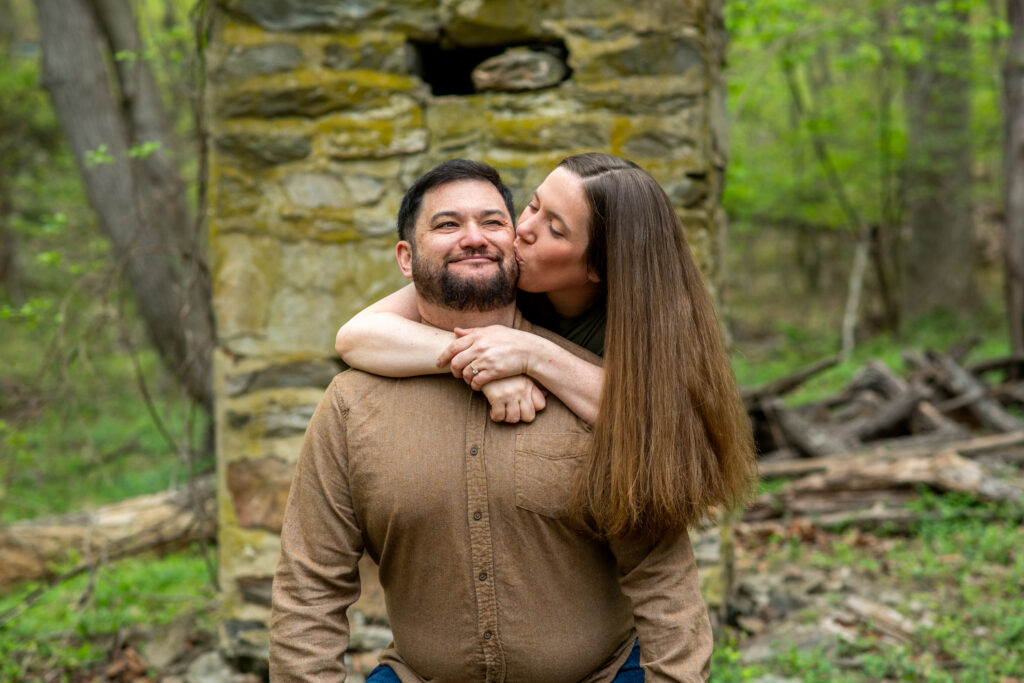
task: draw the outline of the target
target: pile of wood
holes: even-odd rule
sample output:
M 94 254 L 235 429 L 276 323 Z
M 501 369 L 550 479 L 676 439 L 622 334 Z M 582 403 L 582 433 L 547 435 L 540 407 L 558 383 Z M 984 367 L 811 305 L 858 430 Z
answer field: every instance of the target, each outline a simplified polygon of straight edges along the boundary
M 906 369 L 902 377 L 881 361 L 868 362 L 839 394 L 807 405 L 789 406 L 781 398 L 817 374 L 837 364 L 835 358 L 822 361 L 778 381 L 744 393 L 760 455 L 759 472 L 764 479 L 794 478 L 776 491 L 761 496 L 743 517 L 746 528 L 771 527 L 783 520 L 810 520 L 819 526 L 851 525 L 869 527 L 886 524 L 899 526 L 920 517 L 906 506 L 924 490 L 967 492 L 981 500 L 1024 505 L 1024 420 L 1020 416 L 1024 401 L 1024 357 L 997 358 L 969 366 L 963 364 L 967 346 L 944 353 L 907 351 L 902 354 Z

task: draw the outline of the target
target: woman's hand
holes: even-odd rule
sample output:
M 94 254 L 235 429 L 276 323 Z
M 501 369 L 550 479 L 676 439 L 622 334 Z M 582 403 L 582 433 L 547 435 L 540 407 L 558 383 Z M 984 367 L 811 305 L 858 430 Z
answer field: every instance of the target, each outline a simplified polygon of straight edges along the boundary
M 452 375 L 461 377 L 475 390 L 479 390 L 488 383 L 502 378 L 529 374 L 531 355 L 539 339 L 537 336 L 505 326 L 493 325 L 485 327 L 465 329 L 455 328 L 456 338 L 438 358 L 438 367 L 450 364 Z
M 536 413 L 544 409 L 546 401 L 543 393 L 532 380 L 524 375 L 503 378 L 487 383 L 482 387 L 482 392 L 491 404 L 490 416 L 493 421 L 510 423 L 531 422 L 535 419 Z

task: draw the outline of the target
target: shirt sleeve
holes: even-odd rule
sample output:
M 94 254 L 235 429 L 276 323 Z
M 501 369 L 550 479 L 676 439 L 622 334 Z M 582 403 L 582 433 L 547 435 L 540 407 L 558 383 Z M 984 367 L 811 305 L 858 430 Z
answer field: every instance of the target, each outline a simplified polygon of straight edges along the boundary
M 348 646 L 350 632 L 346 611 L 360 594 L 358 561 L 363 551 L 362 534 L 354 512 L 349 486 L 345 422 L 347 411 L 336 379 L 324 395 L 309 424 L 294 475 L 284 515 L 281 537 L 281 554 L 273 582 L 269 661 L 271 682 L 308 681 L 341 681 L 345 679 L 344 654 Z
M 688 534 L 684 532 L 677 536 L 665 538 L 654 544 L 642 543 L 632 539 L 612 539 L 610 544 L 619 566 L 621 588 L 631 603 L 641 651 L 641 662 L 647 682 L 674 682 L 695 683 L 705 681 L 709 678 L 713 641 L 709 617 L 700 591 L 696 563 Z

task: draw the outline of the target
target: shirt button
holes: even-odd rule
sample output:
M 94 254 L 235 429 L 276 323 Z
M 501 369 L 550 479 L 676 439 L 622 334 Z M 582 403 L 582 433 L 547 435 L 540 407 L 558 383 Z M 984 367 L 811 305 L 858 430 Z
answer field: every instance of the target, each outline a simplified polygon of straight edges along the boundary
M 480 572 L 479 579 L 480 581 L 484 581 L 487 579 L 487 575 L 486 572 L 482 572 L 481 574 Z
M 473 513 L 473 519 L 479 521 L 482 517 L 482 513 L 478 511 L 477 511 Z
M 487 640 L 491 639 L 492 635 L 491 631 L 488 630 L 483 633 L 483 637 L 486 641 Z
M 474 456 L 476 456 L 477 455 L 479 451 L 478 446 L 474 445 L 470 448 L 470 454 Z

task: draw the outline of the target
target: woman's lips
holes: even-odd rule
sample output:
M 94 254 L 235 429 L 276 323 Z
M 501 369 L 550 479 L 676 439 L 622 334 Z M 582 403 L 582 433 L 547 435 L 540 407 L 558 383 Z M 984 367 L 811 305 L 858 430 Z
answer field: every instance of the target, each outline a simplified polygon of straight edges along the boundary
M 513 249 L 515 258 L 517 264 L 522 264 L 523 260 L 518 248 L 514 247 Z

